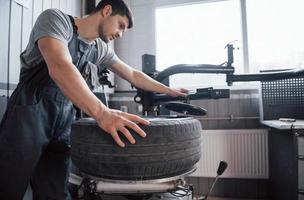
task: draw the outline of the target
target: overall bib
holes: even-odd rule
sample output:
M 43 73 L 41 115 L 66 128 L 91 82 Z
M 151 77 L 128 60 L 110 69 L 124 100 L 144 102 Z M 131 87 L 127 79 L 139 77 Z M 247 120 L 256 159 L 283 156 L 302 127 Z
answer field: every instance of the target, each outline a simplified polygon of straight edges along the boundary
M 64 95 L 49 76 L 46 63 L 44 61 L 29 69 L 22 68 L 20 75 L 20 82 L 10 98 L 7 109 L 0 126 L 0 200 L 21 200 L 27 188 L 29 182 L 31 183 L 34 199 L 52 199 L 57 200 L 66 199 L 70 199 L 68 188 L 68 179 L 70 164 L 70 131 L 72 123 L 75 117 L 75 110 L 71 102 Z M 97 58 L 97 48 L 95 44 L 89 44 L 79 39 L 76 26 L 72 17 L 70 18 L 74 28 L 73 38 L 69 43 L 69 50 L 74 64 L 80 72 L 89 64 L 95 63 Z

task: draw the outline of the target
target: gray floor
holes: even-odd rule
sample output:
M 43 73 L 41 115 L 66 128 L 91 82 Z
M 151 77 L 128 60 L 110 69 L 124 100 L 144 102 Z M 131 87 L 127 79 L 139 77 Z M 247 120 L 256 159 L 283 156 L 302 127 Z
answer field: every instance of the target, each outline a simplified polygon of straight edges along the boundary
M 216 197 L 209 197 L 208 200 L 258 200 L 256 199 L 240 199 L 232 198 L 234 199 L 230 198 Z M 24 200 L 32 200 L 32 197 L 30 188 L 29 188 L 26 193 L 23 199 Z M 259 200 L 263 200 L 262 199 L 259 199 Z M 264 200 L 265 200 L 267 199 L 263 199 Z
M 211 197 L 207 199 L 212 200 L 257 200 L 255 199 L 240 199 L 232 198 L 234 199 L 229 198 L 225 198 L 215 197 Z M 265 198 L 264 200 L 266 200 Z
M 32 196 L 30 187 L 29 186 L 23 199 L 24 200 L 32 200 Z
M 234 199 L 230 198 L 223 198 L 215 197 L 211 197 L 207 199 L 212 200 L 258 200 L 256 199 L 240 199 L 232 198 Z M 262 199 L 259 199 L 259 200 L 263 200 Z M 267 199 L 263 199 L 264 200 L 265 200 Z
M 209 197 L 208 200 L 259 200 L 257 199 L 241 199 L 231 198 L 215 197 Z M 27 190 L 27 191 L 23 199 L 24 200 L 32 200 L 31 188 L 29 186 Z M 267 200 L 265 199 L 258 199 L 261 200 Z M 195 198 L 193 199 L 195 200 Z

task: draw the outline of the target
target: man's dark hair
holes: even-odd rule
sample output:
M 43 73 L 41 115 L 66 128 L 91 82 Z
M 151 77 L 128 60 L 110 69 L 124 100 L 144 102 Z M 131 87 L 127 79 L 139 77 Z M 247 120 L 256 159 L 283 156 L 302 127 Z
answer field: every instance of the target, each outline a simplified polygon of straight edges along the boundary
M 122 16 L 126 16 L 128 19 L 129 23 L 128 28 L 132 28 L 133 26 L 133 16 L 132 12 L 126 3 L 122 0 L 101 0 L 98 4 L 93 11 L 93 13 L 95 13 L 101 10 L 107 5 L 111 5 L 112 7 L 112 11 L 111 15 L 117 15 L 117 14 Z

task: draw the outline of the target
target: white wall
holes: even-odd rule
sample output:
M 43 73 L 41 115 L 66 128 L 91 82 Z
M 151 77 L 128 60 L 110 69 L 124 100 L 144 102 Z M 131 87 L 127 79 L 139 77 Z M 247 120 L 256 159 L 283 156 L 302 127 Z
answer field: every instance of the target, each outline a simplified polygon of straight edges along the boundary
M 20 53 L 24 50 L 28 42 L 31 30 L 37 18 L 41 12 L 49 8 L 57 8 L 68 14 L 78 17 L 82 15 L 82 5 L 84 0 L 28 0 L 29 4 L 27 8 L 21 5 L 12 0 L 1 0 L 6 5 L 6 12 L 2 12 L 0 15 L 3 18 L 8 19 L 8 21 L 2 23 L 7 23 L 7 25 L 1 26 L 4 28 L 5 36 L 7 38 L 2 38 L 3 40 L 8 42 L 1 46 L 6 51 L 1 51 L 2 57 L 6 57 L 9 59 L 1 60 L 1 71 L 7 72 L 3 77 L 2 75 L 0 82 L 12 84 L 10 88 L 9 94 L 11 93 L 15 86 L 19 81 L 20 63 L 19 57 Z
M 14 0 L 0 0 L 0 19 L 1 17 L 0 25 L 1 29 L 0 34 L 0 105 L 0 119 L 1 119 L 6 107 L 7 99 L 15 88 L 19 80 L 20 66 L 20 60 L 19 58 L 20 54 L 25 48 L 28 42 L 31 30 L 39 14 L 44 10 L 50 8 L 58 8 L 63 11 L 74 16 L 81 16 L 83 12 L 82 5 L 85 0 L 34 0 L 18 1 L 21 2 L 26 2 L 25 6 L 19 4 Z
M 128 3 L 132 10 L 134 15 L 134 27 L 126 32 L 122 38 L 118 39 L 115 43 L 115 49 L 118 56 L 125 62 L 131 66 L 137 69 L 141 70 L 141 56 L 144 54 L 155 54 L 155 42 L 154 19 L 154 13 L 155 1 L 151 0 L 124 0 Z M 131 90 L 130 84 L 123 80 L 115 76 L 115 82 L 118 86 L 115 91 L 124 91 Z

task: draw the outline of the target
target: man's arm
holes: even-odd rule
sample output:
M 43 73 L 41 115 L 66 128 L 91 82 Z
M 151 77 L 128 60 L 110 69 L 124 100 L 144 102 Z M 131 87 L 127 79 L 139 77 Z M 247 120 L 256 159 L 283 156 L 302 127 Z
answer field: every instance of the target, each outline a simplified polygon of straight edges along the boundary
M 152 91 L 160 93 L 164 93 L 169 95 L 172 96 L 186 96 L 188 91 L 189 90 L 183 89 L 174 89 L 166 86 L 157 81 L 156 81 L 144 73 L 138 70 L 136 70 L 132 68 L 122 61 L 118 59 L 118 61 L 111 65 L 109 69 L 119 76 L 133 84 L 135 86 L 144 90 Z
M 109 109 L 92 93 L 78 70 L 73 63 L 67 46 L 62 42 L 56 39 L 49 37 L 45 37 L 38 40 L 38 46 L 47 64 L 50 76 L 55 82 L 62 92 L 78 107 L 96 120 L 99 126 L 107 132 L 110 133 L 118 145 L 124 147 L 124 144 L 121 140 L 117 132 L 119 131 L 124 134 L 131 143 L 135 143 L 134 139 L 126 127 L 133 129 L 136 132 L 143 137 L 145 137 L 144 131 L 137 126 L 136 123 L 150 124 L 149 122 L 137 116 Z

